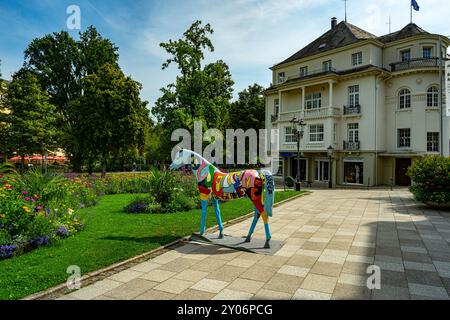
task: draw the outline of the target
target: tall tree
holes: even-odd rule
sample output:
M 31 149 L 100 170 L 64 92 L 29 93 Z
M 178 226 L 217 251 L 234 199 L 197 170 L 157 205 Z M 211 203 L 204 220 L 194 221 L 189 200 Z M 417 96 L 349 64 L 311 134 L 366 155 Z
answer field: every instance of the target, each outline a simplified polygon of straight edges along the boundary
M 143 154 L 145 139 L 149 126 L 149 112 L 146 107 L 146 103 L 142 102 L 139 96 L 141 85 L 125 75 L 116 66 L 105 64 L 96 72 L 83 79 L 83 88 L 84 94 L 76 104 L 83 121 L 78 122 L 75 128 L 76 134 L 83 135 L 81 150 L 92 160 L 98 156 L 101 160 L 103 174 L 105 174 L 109 157 L 116 157 L 120 154 L 134 152 L 140 156 Z
M 6 161 L 9 151 L 9 127 L 6 123 L 6 104 L 5 100 L 6 90 L 6 85 L 2 78 L 1 69 L 0 70 L 0 158 L 0 162 Z
M 118 48 L 109 40 L 103 38 L 92 25 L 84 32 L 80 33 L 80 40 L 76 41 L 65 31 L 48 35 L 33 40 L 25 51 L 25 68 L 33 71 L 38 77 L 44 89 L 48 91 L 51 96 L 51 102 L 57 106 L 58 111 L 61 115 L 61 121 L 59 125 L 61 129 L 60 144 L 67 152 L 75 171 L 80 171 L 83 160 L 82 147 L 83 134 L 75 129 L 75 125 L 82 120 L 74 103 L 83 95 L 82 78 L 95 73 L 106 63 L 118 67 Z
M 164 142 L 170 144 L 170 135 L 174 129 L 181 128 L 193 130 L 194 121 L 202 121 L 205 128 L 212 128 L 224 129 L 226 117 L 233 91 L 232 87 L 234 83 L 229 69 L 226 63 L 220 60 L 201 67 L 205 56 L 204 50 L 215 51 L 209 36 L 214 31 L 209 24 L 203 26 L 201 21 L 195 21 L 183 35 L 181 39 L 160 44 L 171 57 L 161 67 L 165 69 L 175 63 L 180 71 L 175 82 L 161 89 L 162 95 L 156 102 L 151 111 L 163 125 L 165 132 L 162 138 Z M 169 149 L 167 155 L 171 154 Z
M 58 117 L 56 111 L 56 107 L 50 103 L 50 97 L 46 91 L 42 89 L 40 84 L 36 75 L 29 71 L 21 70 L 14 75 L 6 93 L 6 101 L 10 111 L 4 118 L 9 128 L 9 137 L 8 141 L 13 149 L 22 157 L 22 168 L 24 164 L 24 157 L 27 155 L 39 154 L 44 155 L 48 149 L 54 148 L 57 134 L 56 125 Z
M 263 87 L 257 84 L 253 84 L 239 93 L 239 97 L 237 101 L 233 102 L 229 111 L 229 122 L 230 128 L 247 130 L 252 129 L 256 130 L 265 128 L 265 112 L 264 89 Z

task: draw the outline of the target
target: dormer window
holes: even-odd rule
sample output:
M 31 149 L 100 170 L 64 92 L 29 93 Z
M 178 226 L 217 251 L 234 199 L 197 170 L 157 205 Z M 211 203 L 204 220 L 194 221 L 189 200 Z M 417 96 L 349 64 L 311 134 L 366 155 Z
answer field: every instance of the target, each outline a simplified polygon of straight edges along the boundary
M 328 44 L 324 43 L 320 45 L 319 48 L 320 49 L 324 49 L 327 45 Z
M 283 83 L 285 80 L 285 72 L 279 72 L 278 75 L 278 83 Z
M 304 77 L 308 75 L 308 67 L 301 67 L 300 70 L 300 77 Z
M 324 61 L 323 64 L 323 71 L 327 72 L 332 70 L 332 61 L 330 60 L 326 60 L 328 61 Z
M 352 54 L 352 66 L 357 66 L 362 64 L 362 52 L 359 52 Z

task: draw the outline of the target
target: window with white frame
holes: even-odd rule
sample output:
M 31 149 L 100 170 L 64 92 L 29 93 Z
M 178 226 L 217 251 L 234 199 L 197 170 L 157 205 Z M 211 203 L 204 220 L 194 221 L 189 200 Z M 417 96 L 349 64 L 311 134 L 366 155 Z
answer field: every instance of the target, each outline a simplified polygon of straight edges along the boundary
M 427 91 L 427 107 L 438 107 L 439 91 L 437 87 L 435 86 L 431 86 Z
M 278 83 L 283 83 L 285 80 L 285 72 L 279 72 L 278 75 Z
M 352 59 L 352 66 L 357 66 L 362 64 L 362 52 L 359 52 L 352 54 L 351 61 Z
M 348 89 L 348 97 L 349 107 L 354 107 L 358 105 L 359 105 L 359 85 L 353 85 L 355 86 L 350 86 Z
M 300 70 L 300 77 L 304 77 L 308 75 L 308 68 L 307 66 L 305 67 L 301 67 Z
M 427 132 L 427 151 L 430 152 L 439 152 L 439 132 Z
M 359 140 L 359 124 L 357 123 L 349 123 L 348 126 L 348 142 L 351 143 L 358 142 Z
M 432 58 L 433 53 L 432 55 L 433 48 L 431 47 L 423 47 L 423 58 Z
M 399 109 L 406 109 L 411 108 L 411 94 L 410 90 L 405 88 L 405 89 L 400 90 L 399 95 Z
M 400 57 L 402 62 L 408 61 L 411 60 L 411 50 L 409 49 L 404 50 L 400 51 Z
M 309 94 L 305 95 L 305 109 L 309 110 L 310 109 L 317 109 L 322 107 L 322 102 L 321 93 L 312 93 L 314 94 Z
M 279 111 L 280 107 L 279 99 L 275 99 L 274 102 L 274 115 L 277 116 L 279 115 Z
M 315 163 L 315 181 L 322 181 L 324 182 L 329 180 L 329 161 L 327 160 L 316 160 Z
M 323 71 L 331 71 L 332 69 L 332 61 L 330 60 L 326 60 L 328 61 L 324 61 L 323 64 Z
M 318 124 L 314 125 L 310 125 L 309 128 L 309 142 L 323 142 L 324 140 L 324 125 L 322 124 Z
M 411 129 L 409 128 L 400 128 L 402 129 L 398 129 L 398 148 L 407 148 L 411 147 Z
M 284 138 L 285 143 L 292 143 L 296 142 L 295 135 L 295 130 L 291 127 L 285 127 L 285 131 Z

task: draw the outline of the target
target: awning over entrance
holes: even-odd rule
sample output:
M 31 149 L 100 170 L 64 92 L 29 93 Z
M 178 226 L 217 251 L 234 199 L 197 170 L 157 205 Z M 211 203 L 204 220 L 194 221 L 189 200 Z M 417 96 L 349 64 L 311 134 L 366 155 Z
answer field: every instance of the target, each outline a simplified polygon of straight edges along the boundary
M 381 153 L 377 155 L 383 157 L 418 157 L 425 156 L 425 154 L 421 153 Z

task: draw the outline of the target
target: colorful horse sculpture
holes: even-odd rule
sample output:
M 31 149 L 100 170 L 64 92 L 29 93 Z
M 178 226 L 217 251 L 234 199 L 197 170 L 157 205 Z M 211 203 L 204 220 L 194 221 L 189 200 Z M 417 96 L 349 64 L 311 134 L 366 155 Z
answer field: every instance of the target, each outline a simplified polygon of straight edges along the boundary
M 220 233 L 219 238 L 223 238 L 223 227 L 219 205 L 219 200 L 229 200 L 247 197 L 254 203 L 255 210 L 254 218 L 245 242 L 250 242 L 259 218 L 262 217 L 264 223 L 266 239 L 265 248 L 270 248 L 269 242 L 271 238 L 269 223 L 269 219 L 272 215 L 275 190 L 273 178 L 269 171 L 246 170 L 232 173 L 224 173 L 198 154 L 189 150 L 182 149 L 176 153 L 175 158 L 169 168 L 175 170 L 190 164 L 191 169 L 197 180 L 202 209 L 201 224 L 200 234 L 203 235 L 206 229 L 206 219 L 208 202 L 211 198 L 213 205 Z

